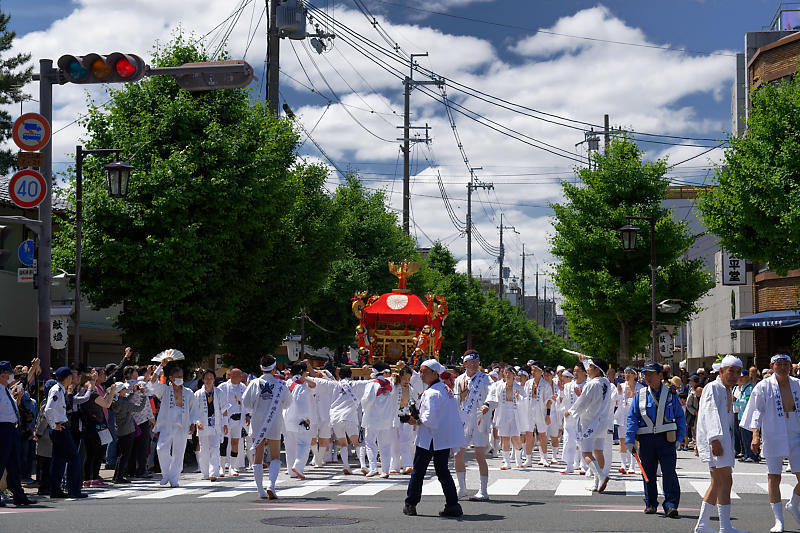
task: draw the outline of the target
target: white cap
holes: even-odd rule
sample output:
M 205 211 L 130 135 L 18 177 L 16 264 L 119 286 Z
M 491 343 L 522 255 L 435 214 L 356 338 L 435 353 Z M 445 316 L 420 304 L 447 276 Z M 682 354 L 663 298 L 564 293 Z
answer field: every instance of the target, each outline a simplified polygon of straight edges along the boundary
M 699 368 L 698 368 L 696 372 L 699 373 L 701 372 L 705 372 L 705 369 L 701 367 Z
M 421 364 L 422 367 L 427 367 L 438 374 L 440 374 L 446 370 L 446 368 L 434 359 L 428 359 Z
M 721 368 L 721 363 L 713 363 L 712 366 L 712 372 L 715 373 L 719 372 L 720 366 Z
M 720 364 L 720 369 L 733 366 L 741 368 L 743 367 L 742 361 L 737 357 L 728 353 L 722 360 Z
M 115 388 L 115 392 L 117 393 L 121 391 L 122 390 L 126 389 L 130 386 L 128 382 L 117 382 L 114 384 Z
M 567 369 L 562 365 L 558 365 L 556 369 L 556 373 L 561 372 Z

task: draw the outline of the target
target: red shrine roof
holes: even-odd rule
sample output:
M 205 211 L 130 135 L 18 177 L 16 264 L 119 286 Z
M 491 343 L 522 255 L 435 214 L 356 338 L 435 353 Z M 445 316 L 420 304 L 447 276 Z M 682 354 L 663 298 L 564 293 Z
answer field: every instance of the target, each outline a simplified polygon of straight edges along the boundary
M 373 326 L 377 322 L 401 322 L 421 328 L 428 323 L 428 310 L 422 299 L 414 294 L 385 293 L 378 300 L 364 308 L 362 312 L 363 319 L 368 326 Z

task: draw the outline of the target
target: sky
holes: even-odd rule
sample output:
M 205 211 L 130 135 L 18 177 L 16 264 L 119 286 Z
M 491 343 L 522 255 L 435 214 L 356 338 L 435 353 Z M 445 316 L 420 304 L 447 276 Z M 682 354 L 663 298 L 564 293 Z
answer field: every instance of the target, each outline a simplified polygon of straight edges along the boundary
M 413 126 L 429 126 L 430 143 L 414 143 L 411 152 L 411 233 L 422 248 L 441 240 L 459 260 L 459 269 L 466 270 L 466 240 L 447 214 L 438 182 L 438 174 L 460 225 L 466 220 L 467 157 L 477 179 L 495 186 L 473 194 L 473 223 L 491 250 L 498 246 L 501 214 L 505 230 L 505 264 L 519 280 L 523 243 L 527 256 L 526 285 L 531 295 L 537 266 L 544 284 L 553 262 L 548 243 L 552 231 L 550 203 L 561 201 L 561 180 L 574 180 L 574 167 L 587 164 L 583 130 L 601 124 L 608 113 L 612 127 L 674 137 L 639 137 L 678 145 L 640 142 L 647 159 L 666 158 L 673 164 L 697 156 L 669 171 L 676 183 L 710 183 L 710 166 L 721 161 L 722 151 L 692 145 L 712 146 L 731 129 L 730 98 L 737 52 L 742 52 L 745 31 L 759 31 L 769 24 L 779 4 L 771 0 L 673 0 L 669 2 L 548 0 L 312 0 L 310 14 L 323 32 L 336 34 L 319 55 L 307 41 L 281 40 L 281 103 L 288 103 L 306 132 L 300 152 L 307 160 L 359 171 L 367 187 L 386 191 L 390 209 L 402 209 L 402 159 L 397 138 L 402 136 L 403 82 L 384 68 L 403 76 L 409 72 L 408 54 L 429 54 L 416 59 L 420 67 L 448 79 L 444 89 L 453 110 L 460 109 L 478 121 L 452 110 L 454 133 L 439 89 L 431 85 L 411 92 L 411 121 Z M 10 28 L 18 33 L 13 49 L 56 61 L 61 54 L 129 52 L 149 60 L 153 49 L 168 41 L 178 29 L 197 38 L 213 53 L 223 44 L 232 58 L 245 58 L 260 78 L 251 85 L 254 98 L 265 98 L 265 22 L 261 0 L 0 0 L 0 9 L 11 16 Z M 56 169 L 66 169 L 85 133 L 79 121 L 89 98 L 100 104 L 108 100 L 103 86 L 66 85 L 54 87 L 53 147 Z M 498 258 L 473 241 L 473 274 L 497 278 Z M 327 188 L 334 190 L 341 178 L 332 166 Z M 22 104 L 23 112 L 38 111 L 36 100 Z M 26 90 L 37 100 L 39 88 L 34 81 Z M 416 72 L 413 79 L 429 79 Z

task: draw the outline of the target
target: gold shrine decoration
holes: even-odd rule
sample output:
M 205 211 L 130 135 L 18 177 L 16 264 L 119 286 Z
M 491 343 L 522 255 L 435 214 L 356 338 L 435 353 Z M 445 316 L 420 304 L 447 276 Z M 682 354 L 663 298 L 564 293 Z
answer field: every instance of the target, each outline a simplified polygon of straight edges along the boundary
M 420 267 L 420 262 L 411 262 L 403 261 L 402 263 L 396 264 L 392 262 L 388 262 L 389 271 L 399 279 L 398 288 L 392 291 L 395 292 L 408 292 L 407 285 L 407 281 L 409 277 L 419 271 Z

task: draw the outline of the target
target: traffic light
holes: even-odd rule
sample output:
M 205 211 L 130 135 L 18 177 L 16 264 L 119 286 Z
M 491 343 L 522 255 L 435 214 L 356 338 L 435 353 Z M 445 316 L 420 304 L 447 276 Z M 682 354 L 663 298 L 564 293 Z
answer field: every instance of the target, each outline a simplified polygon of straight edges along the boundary
M 0 225 L 0 268 L 3 268 L 10 257 L 11 256 L 11 252 L 5 248 L 5 240 L 10 232 L 10 227 Z
M 60 57 L 57 63 L 65 82 L 81 84 L 136 82 L 145 76 L 147 67 L 144 61 L 139 56 L 117 52 L 107 55 L 101 55 L 93 53 L 84 56 L 64 55 Z

